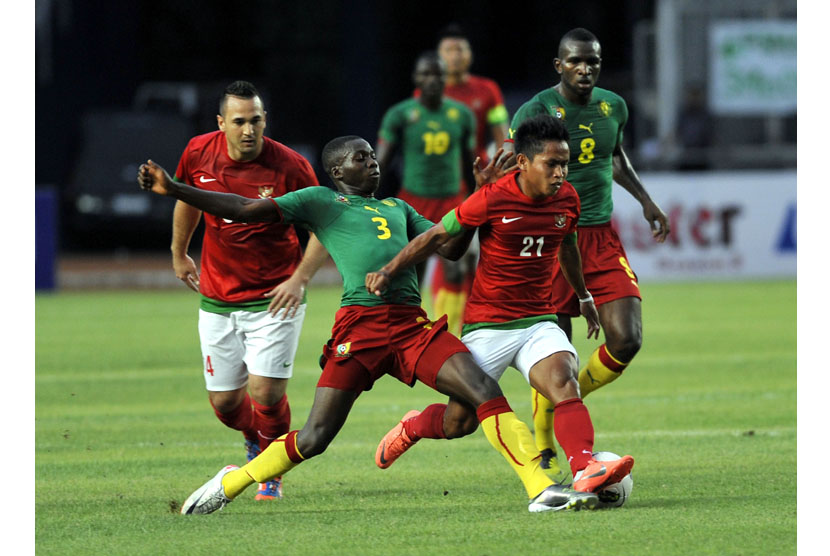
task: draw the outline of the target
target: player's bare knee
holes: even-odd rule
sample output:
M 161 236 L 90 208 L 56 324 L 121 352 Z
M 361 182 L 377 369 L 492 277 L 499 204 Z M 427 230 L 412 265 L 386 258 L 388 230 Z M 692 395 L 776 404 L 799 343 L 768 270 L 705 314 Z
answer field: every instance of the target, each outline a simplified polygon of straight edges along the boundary
M 451 439 L 463 437 L 472 434 L 477 430 L 479 423 L 475 413 L 471 413 L 466 415 L 445 419 L 444 424 L 444 432 L 447 439 Z
M 225 414 L 230 413 L 238 408 L 244 398 L 244 392 L 234 391 L 210 391 L 208 394 L 209 400 L 214 409 L 220 413 Z
M 297 448 L 300 453 L 306 460 L 321 454 L 326 450 L 334 436 L 331 432 L 325 425 L 315 426 L 307 424 L 297 435 Z
M 272 406 L 279 402 L 286 393 L 287 379 L 280 379 L 250 375 L 248 387 L 252 399 L 258 403 L 267 406 Z
M 640 331 L 631 331 L 611 340 L 606 340 L 606 347 L 611 355 L 618 360 L 626 363 L 632 360 L 642 346 L 642 335 Z

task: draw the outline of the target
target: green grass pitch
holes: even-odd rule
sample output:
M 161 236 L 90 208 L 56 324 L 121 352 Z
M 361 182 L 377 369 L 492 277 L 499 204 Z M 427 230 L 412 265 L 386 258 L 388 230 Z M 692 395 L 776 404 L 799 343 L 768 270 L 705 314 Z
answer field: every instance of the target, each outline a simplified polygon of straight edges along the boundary
M 411 389 L 387 376 L 359 398 L 345 426 L 326 453 L 299 466 L 284 478 L 285 500 L 271 503 L 254 502 L 251 488 L 221 512 L 208 516 L 181 516 L 176 512 L 183 499 L 224 465 L 245 461 L 241 437 L 215 420 L 204 390 L 196 326 L 197 296 L 183 288 L 177 291 L 40 294 L 35 299 L 35 547 L 42 554 L 479 554 L 735 554 L 791 554 L 796 552 L 796 281 L 643 285 L 644 346 L 623 378 L 585 398 L 596 428 L 595 448 L 635 456 L 633 496 L 623 508 L 603 511 L 530 514 L 521 484 L 502 457 L 489 446 L 482 432 L 454 441 L 422 441 L 388 470 L 376 469 L 373 459 L 377 442 L 405 411 L 444 399 L 421 384 Z M 338 304 L 339 288 L 315 288 L 309 292 L 309 307 L 290 391 L 293 429 L 303 426 L 319 373 L 317 361 Z M 501 385 L 518 416 L 530 423 L 530 391 L 517 371 L 507 371 Z M 575 325 L 575 344 L 583 360 L 598 343 L 584 339 L 584 321 Z

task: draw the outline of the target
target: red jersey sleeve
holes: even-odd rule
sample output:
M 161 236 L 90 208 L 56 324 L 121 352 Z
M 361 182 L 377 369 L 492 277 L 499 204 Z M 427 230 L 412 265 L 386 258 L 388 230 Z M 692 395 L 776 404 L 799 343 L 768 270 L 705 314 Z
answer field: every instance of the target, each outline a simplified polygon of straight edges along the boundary
M 487 201 L 489 186 L 485 185 L 462 202 L 456 209 L 456 218 L 461 225 L 465 228 L 476 228 L 488 222 L 488 210 Z
M 190 140 L 179 160 L 175 175 L 175 179 L 180 182 L 191 184 L 192 180 L 190 176 L 189 160 L 190 156 L 189 155 L 191 149 L 192 139 Z
M 307 187 L 319 185 L 317 177 L 310 163 L 301 155 L 297 154 L 293 162 L 292 167 L 294 170 L 293 174 L 286 184 L 288 191 L 295 191 Z

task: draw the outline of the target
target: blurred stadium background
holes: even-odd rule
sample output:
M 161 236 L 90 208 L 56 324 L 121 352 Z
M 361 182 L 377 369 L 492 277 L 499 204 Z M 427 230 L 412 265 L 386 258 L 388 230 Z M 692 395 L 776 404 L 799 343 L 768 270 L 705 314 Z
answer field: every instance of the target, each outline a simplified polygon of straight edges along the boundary
M 795 278 L 796 266 L 796 0 L 668 0 L 471 2 L 277 2 L 261 0 L 235 4 L 178 0 L 92 3 L 75 0 L 36 0 L 36 286 L 37 290 L 122 287 L 180 287 L 169 267 L 168 248 L 173 201 L 140 193 L 134 179 L 138 164 L 150 156 L 172 172 L 189 137 L 215 129 L 217 95 L 230 80 L 248 79 L 262 91 L 268 112 L 268 135 L 302 152 L 314 165 L 323 184 L 318 152 L 335 135 L 358 134 L 374 142 L 383 112 L 412 93 L 411 70 L 418 52 L 435 47 L 437 32 L 451 21 L 461 24 L 469 35 L 474 53 L 473 72 L 495 79 L 502 88 L 510 115 L 535 93 L 558 82 L 551 64 L 560 35 L 578 25 L 593 30 L 603 45 L 603 70 L 598 85 L 621 94 L 630 106 L 625 146 L 651 195 L 672 218 L 672 240 L 658 246 L 652 243 L 637 204 L 617 187 L 615 221 L 641 280 Z M 338 280 L 334 271 L 321 274 L 319 280 Z

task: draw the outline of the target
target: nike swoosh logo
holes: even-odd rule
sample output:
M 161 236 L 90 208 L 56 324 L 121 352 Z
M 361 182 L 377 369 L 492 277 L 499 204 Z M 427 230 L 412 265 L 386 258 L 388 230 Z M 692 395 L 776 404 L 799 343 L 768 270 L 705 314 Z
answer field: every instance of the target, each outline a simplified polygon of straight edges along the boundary
M 502 223 L 506 223 L 505 224 L 513 222 L 522 218 L 523 217 L 508 218 L 503 216 L 502 219 Z
M 385 443 L 381 451 L 380 457 L 380 461 L 384 466 L 387 462 L 385 458 Z
M 207 178 L 204 176 L 200 176 L 200 182 L 205 183 L 215 181 L 217 180 L 214 178 Z
M 598 472 L 597 472 L 589 476 L 584 478 L 584 479 L 588 479 L 603 476 L 606 472 L 606 468 L 603 464 Z
M 291 363 L 289 362 L 287 363 L 283 363 L 283 367 L 285 367 L 283 368 L 291 366 Z

